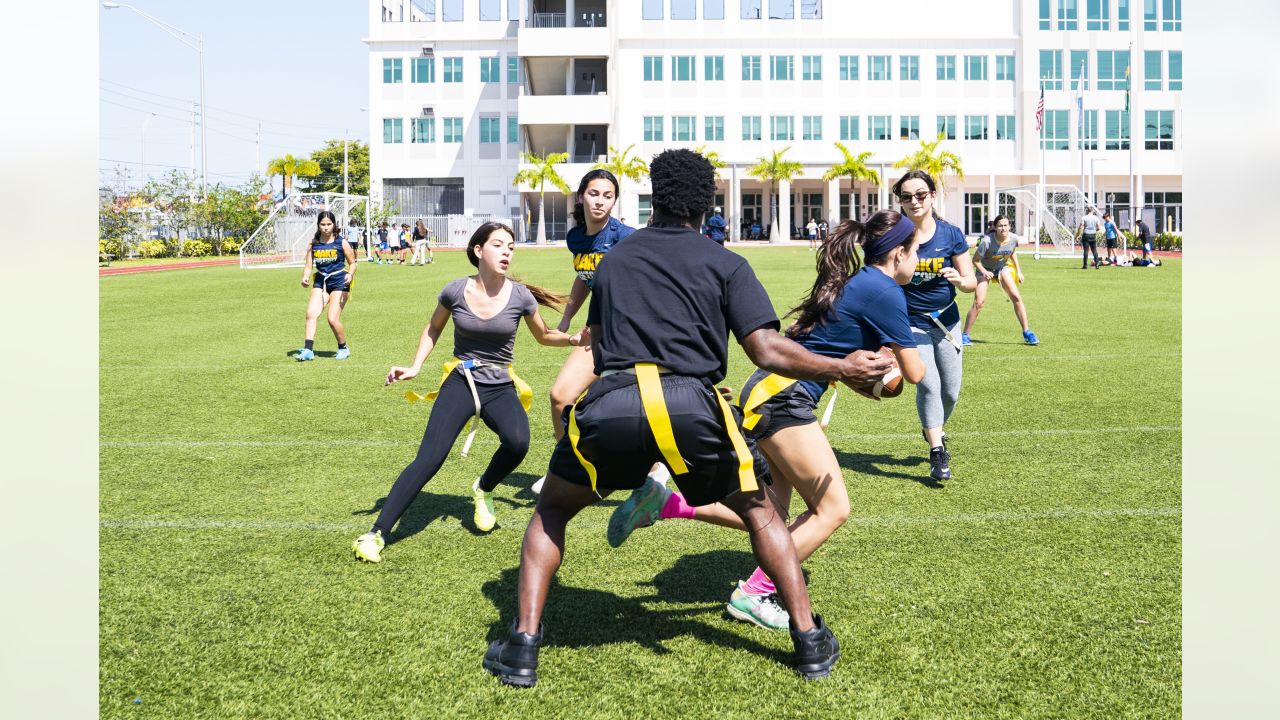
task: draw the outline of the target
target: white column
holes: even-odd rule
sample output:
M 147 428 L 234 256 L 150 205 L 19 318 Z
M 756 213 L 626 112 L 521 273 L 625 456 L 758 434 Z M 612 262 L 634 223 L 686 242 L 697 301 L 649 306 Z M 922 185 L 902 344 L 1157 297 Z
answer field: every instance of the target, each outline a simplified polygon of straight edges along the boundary
M 569 28 L 575 27 L 576 23 L 575 12 L 575 4 L 574 0 L 566 0 L 566 27 Z
M 769 184 L 761 182 L 761 196 L 762 200 L 761 213 L 762 214 L 761 221 L 766 236 L 771 236 L 771 230 L 773 218 L 772 194 Z
M 771 242 L 788 242 L 790 238 L 791 216 L 791 182 L 783 180 L 778 182 L 778 204 L 777 237 L 771 237 Z
M 736 164 L 729 167 L 731 174 L 726 208 L 727 212 L 726 216 L 728 237 L 735 240 L 742 240 L 740 230 L 742 218 L 741 213 L 741 191 L 737 165 Z
M 889 209 L 889 189 L 887 172 L 888 172 L 889 165 L 881 165 L 879 173 L 880 175 L 880 182 L 877 189 L 879 200 L 879 209 Z
M 996 179 L 994 174 L 990 174 L 989 179 L 988 210 L 987 219 L 994 219 L 998 213 L 998 199 L 996 189 Z
M 827 183 L 826 202 L 828 207 L 827 218 L 829 230 L 834 230 L 835 226 L 840 222 L 840 178 L 837 177 Z

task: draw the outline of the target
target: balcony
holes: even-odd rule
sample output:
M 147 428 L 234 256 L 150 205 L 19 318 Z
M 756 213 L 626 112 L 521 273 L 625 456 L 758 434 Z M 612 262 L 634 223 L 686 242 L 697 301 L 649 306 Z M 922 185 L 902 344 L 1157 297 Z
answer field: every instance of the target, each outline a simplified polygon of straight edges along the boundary
M 609 125 L 611 112 L 609 96 L 605 94 L 589 95 L 532 95 L 522 94 L 518 100 L 518 117 L 521 125 L 561 125 L 574 124 Z
M 571 56 L 606 57 L 610 49 L 604 0 L 579 0 L 574 3 L 571 14 L 565 0 L 534 0 L 533 11 L 518 32 L 518 52 L 523 57 L 558 57 Z

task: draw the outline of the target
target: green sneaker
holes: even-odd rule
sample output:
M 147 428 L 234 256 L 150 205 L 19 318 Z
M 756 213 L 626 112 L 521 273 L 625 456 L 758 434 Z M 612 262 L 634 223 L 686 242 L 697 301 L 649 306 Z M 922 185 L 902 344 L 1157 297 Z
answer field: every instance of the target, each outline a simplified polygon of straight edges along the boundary
M 789 626 L 789 613 L 780 605 L 777 594 L 761 595 L 749 594 L 743 590 L 743 582 L 740 581 L 731 595 L 730 600 L 726 607 L 729 614 L 734 618 L 755 624 L 766 629 L 775 630 L 787 630 Z
M 380 554 L 385 545 L 381 531 L 370 531 L 358 537 L 353 543 L 352 550 L 356 559 L 372 563 L 378 563 L 382 560 Z
M 496 519 L 493 502 L 493 493 L 484 491 L 479 485 L 479 478 L 473 485 L 473 495 L 475 503 L 475 509 L 473 517 L 474 523 L 481 532 L 490 532 L 496 526 Z
M 642 486 L 633 491 L 630 497 L 615 510 L 610 519 L 607 532 L 607 541 L 613 547 L 619 547 L 635 529 L 652 525 L 659 519 L 662 508 L 672 492 L 649 475 Z

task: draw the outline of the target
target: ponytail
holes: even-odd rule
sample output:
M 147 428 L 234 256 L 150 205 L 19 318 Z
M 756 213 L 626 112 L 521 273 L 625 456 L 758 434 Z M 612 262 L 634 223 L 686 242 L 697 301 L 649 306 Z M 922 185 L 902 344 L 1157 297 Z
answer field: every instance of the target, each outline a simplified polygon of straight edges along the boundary
M 860 262 L 856 248 L 863 236 L 865 230 L 863 225 L 854 220 L 846 220 L 839 224 L 817 250 L 817 276 L 807 297 L 797 306 L 789 311 L 787 315 L 797 315 L 796 319 L 786 332 L 789 337 L 795 337 L 809 333 L 826 314 L 839 298 L 846 283 L 860 268 Z
M 557 311 L 561 310 L 569 299 L 567 295 L 559 294 L 539 286 L 527 283 L 508 275 L 508 280 L 520 283 L 526 287 L 533 296 L 536 302 L 541 305 Z

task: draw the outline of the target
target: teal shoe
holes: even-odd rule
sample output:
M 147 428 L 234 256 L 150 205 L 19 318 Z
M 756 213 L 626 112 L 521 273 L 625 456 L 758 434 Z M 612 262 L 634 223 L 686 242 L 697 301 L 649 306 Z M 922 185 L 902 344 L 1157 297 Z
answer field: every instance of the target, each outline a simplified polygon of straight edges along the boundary
M 631 496 L 616 509 L 610 519 L 607 532 L 608 543 L 613 547 L 619 547 L 635 529 L 651 525 L 660 519 L 661 510 L 672 492 L 651 477 L 646 477 L 644 484 L 633 492 Z
M 303 348 L 297 352 L 296 359 L 299 361 L 310 361 L 316 359 L 313 350 Z
M 341 348 L 336 351 L 335 358 L 337 360 L 344 360 L 350 358 L 350 352 L 349 348 Z

